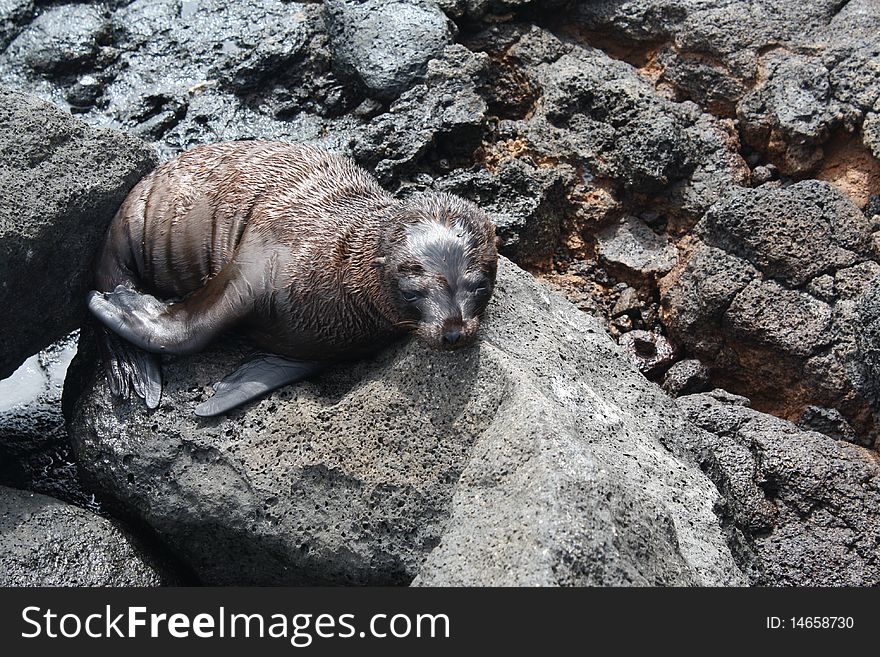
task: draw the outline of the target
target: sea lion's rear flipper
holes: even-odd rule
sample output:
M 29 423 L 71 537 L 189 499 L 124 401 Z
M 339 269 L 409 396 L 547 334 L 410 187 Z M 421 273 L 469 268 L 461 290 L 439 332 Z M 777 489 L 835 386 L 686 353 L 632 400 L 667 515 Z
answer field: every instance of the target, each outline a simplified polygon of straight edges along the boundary
M 147 407 L 151 409 L 157 408 L 161 399 L 162 383 L 161 365 L 158 356 L 147 352 L 123 340 L 106 330 L 101 330 L 99 340 L 101 355 L 110 388 L 114 396 L 121 399 L 129 399 L 132 391 L 145 401 Z
M 296 360 L 274 355 L 260 355 L 246 362 L 236 370 L 214 386 L 215 394 L 195 409 L 195 414 L 202 417 L 209 417 L 224 413 L 244 403 L 285 385 L 311 377 L 327 367 L 329 362 L 319 361 Z
M 244 276 L 256 274 L 242 271 L 236 264 L 230 264 L 200 288 L 178 303 L 164 302 L 151 295 L 122 284 L 117 285 L 112 292 L 90 291 L 87 297 L 88 308 L 107 328 L 142 349 L 155 353 L 191 354 L 201 350 L 214 338 L 252 311 L 254 299 L 258 292 L 254 286 L 240 283 Z

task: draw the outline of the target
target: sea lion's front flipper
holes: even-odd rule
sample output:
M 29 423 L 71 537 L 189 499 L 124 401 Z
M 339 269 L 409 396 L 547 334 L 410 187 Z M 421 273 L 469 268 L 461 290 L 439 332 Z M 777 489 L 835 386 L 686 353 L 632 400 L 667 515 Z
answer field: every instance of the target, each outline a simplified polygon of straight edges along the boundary
M 311 377 L 327 367 L 329 363 L 325 361 L 296 360 L 274 355 L 261 355 L 246 362 L 236 370 L 214 386 L 215 394 L 195 409 L 195 414 L 204 417 L 219 415 L 279 387 Z
M 145 401 L 147 407 L 151 409 L 157 408 L 161 399 L 162 385 L 161 365 L 158 356 L 147 352 L 123 340 L 106 330 L 101 330 L 99 340 L 101 354 L 108 382 L 113 396 L 122 399 L 129 399 L 132 391 Z

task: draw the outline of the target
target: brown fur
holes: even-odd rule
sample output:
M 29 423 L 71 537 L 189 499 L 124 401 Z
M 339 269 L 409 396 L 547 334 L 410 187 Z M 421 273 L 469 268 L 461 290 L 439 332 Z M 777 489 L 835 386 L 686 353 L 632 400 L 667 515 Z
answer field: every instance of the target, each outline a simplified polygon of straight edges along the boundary
M 145 349 L 185 353 L 199 350 L 217 332 L 234 327 L 242 328 L 259 347 L 271 352 L 297 358 L 345 358 L 368 352 L 411 329 L 435 348 L 451 348 L 472 341 L 494 282 L 497 259 L 492 225 L 487 216 L 471 203 L 449 195 L 419 195 L 401 203 L 384 191 L 370 175 L 346 158 L 312 147 L 276 142 L 249 141 L 214 144 L 195 148 L 160 166 L 133 189 L 114 219 L 98 263 L 95 282 L 100 292 L 110 292 L 120 285 L 181 303 L 159 304 L 129 318 L 144 323 L 138 329 L 155 340 Z M 405 300 L 401 285 L 422 295 L 415 303 Z M 451 333 L 462 334 L 455 344 L 447 343 Z

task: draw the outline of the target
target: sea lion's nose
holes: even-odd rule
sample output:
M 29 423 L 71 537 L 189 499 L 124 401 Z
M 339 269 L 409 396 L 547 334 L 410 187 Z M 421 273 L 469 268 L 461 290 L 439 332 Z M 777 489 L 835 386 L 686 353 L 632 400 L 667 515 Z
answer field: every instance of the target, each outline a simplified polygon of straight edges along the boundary
M 452 345 L 456 344 L 459 340 L 461 336 L 461 331 L 456 329 L 445 331 L 442 336 L 444 344 L 448 345 Z

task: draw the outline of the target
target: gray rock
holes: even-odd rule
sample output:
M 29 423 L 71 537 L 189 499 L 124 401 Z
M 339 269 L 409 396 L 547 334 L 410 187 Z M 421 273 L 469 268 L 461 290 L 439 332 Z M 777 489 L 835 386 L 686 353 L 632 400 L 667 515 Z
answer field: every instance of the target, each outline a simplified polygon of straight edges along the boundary
M 847 197 L 830 184 L 820 181 L 803 181 L 782 189 L 740 189 L 732 191 L 708 212 L 695 231 L 703 241 L 749 261 L 767 275 L 791 286 L 800 286 L 817 276 L 851 265 L 868 255 L 871 230 L 869 222 Z
M 0 3 L 0 51 L 6 48 L 21 29 L 22 24 L 29 18 L 34 10 L 35 0 L 2 0 Z
M 710 483 L 684 456 L 685 443 L 696 438 L 666 396 L 631 367 L 596 322 L 504 259 L 479 344 L 457 354 L 430 352 L 414 341 L 389 348 L 372 361 L 341 366 L 314 381 L 287 388 L 226 417 L 203 421 L 191 413 L 209 382 L 217 380 L 244 351 L 227 344 L 190 358 L 170 358 L 165 361 L 166 384 L 161 408 L 148 414 L 142 404 L 113 402 L 88 341 L 83 341 L 65 393 L 76 401 L 69 426 L 82 466 L 98 485 L 153 528 L 208 583 L 416 583 L 426 585 L 742 584 L 744 579 L 725 542 L 713 507 L 718 498 Z
M 633 364 L 643 373 L 648 375 L 669 366 L 675 360 L 676 352 L 674 345 L 662 335 L 651 331 L 639 330 L 633 330 L 622 335 L 618 342 Z
M 105 11 L 100 5 L 71 4 L 48 8 L 43 12 L 9 44 L 4 56 L 13 62 L 18 60 L 35 71 L 46 75 L 58 75 L 94 65 L 103 45 L 107 44 L 110 36 L 111 24 Z
M 810 356 L 828 344 L 834 337 L 830 334 L 832 310 L 829 305 L 803 292 L 788 289 L 771 280 L 761 281 L 755 280 L 738 293 L 724 314 L 723 325 L 737 338 L 769 347 L 780 352 L 797 356 Z
M 853 429 L 837 409 L 831 409 L 815 406 L 808 406 L 797 423 L 799 428 L 809 431 L 816 431 L 824 434 L 834 439 L 854 443 L 858 443 L 858 438 Z
M 82 509 L 45 496 L 0 486 L 0 586 L 157 586 L 174 582 L 173 578 L 166 574 L 113 522 Z
M 694 423 L 708 432 L 702 453 L 702 465 L 729 503 L 734 524 L 742 534 L 749 551 L 757 558 L 758 569 L 753 572 L 753 582 L 760 585 L 797 586 L 877 586 L 880 582 L 880 565 L 876 560 L 880 531 L 880 474 L 875 453 L 813 431 L 802 430 L 790 423 L 742 406 L 725 403 L 707 394 L 681 397 L 676 401 Z
M 454 36 L 454 26 L 435 3 L 425 0 L 365 0 L 326 0 L 324 4 L 327 16 L 335 63 L 344 72 L 355 77 L 368 89 L 369 93 L 385 100 L 394 99 L 424 77 L 429 59 L 438 57 Z
M 564 228 L 563 220 L 572 207 L 568 194 L 575 177 L 574 169 L 565 165 L 549 168 L 536 167 L 520 159 L 513 158 L 501 162 L 495 172 L 484 169 L 459 169 L 435 181 L 433 185 L 435 189 L 460 195 L 479 204 L 492 217 L 503 253 L 521 264 L 539 265 L 548 261 L 558 246 Z
M 454 162 L 469 159 L 481 142 L 487 105 L 477 92 L 477 84 L 487 73 L 488 56 L 474 53 L 457 44 L 446 48 L 440 57 L 429 62 L 425 83 L 417 85 L 403 94 L 390 106 L 389 111 L 374 118 L 349 143 L 350 152 L 356 161 L 373 172 L 382 183 L 391 186 L 429 166 L 428 158 L 433 157 L 438 167 L 451 167 Z
M 26 358 L 78 327 L 85 313 L 84 299 L 91 282 L 91 262 L 112 217 L 131 187 L 156 164 L 154 151 L 140 140 L 115 131 L 95 130 L 55 107 L 30 96 L 0 86 L 0 191 L 0 305 L 6 309 L 2 323 L 4 347 L 0 362 L 0 379 L 10 375 Z
M 671 366 L 663 378 L 662 387 L 665 392 L 674 397 L 707 391 L 710 387 L 710 371 L 703 363 L 695 359 L 684 359 Z
M 609 266 L 622 268 L 631 273 L 642 276 L 657 277 L 669 272 L 676 263 L 677 252 L 674 246 L 664 237 L 657 234 L 638 218 L 631 216 L 626 216 L 596 234 L 599 256 Z

